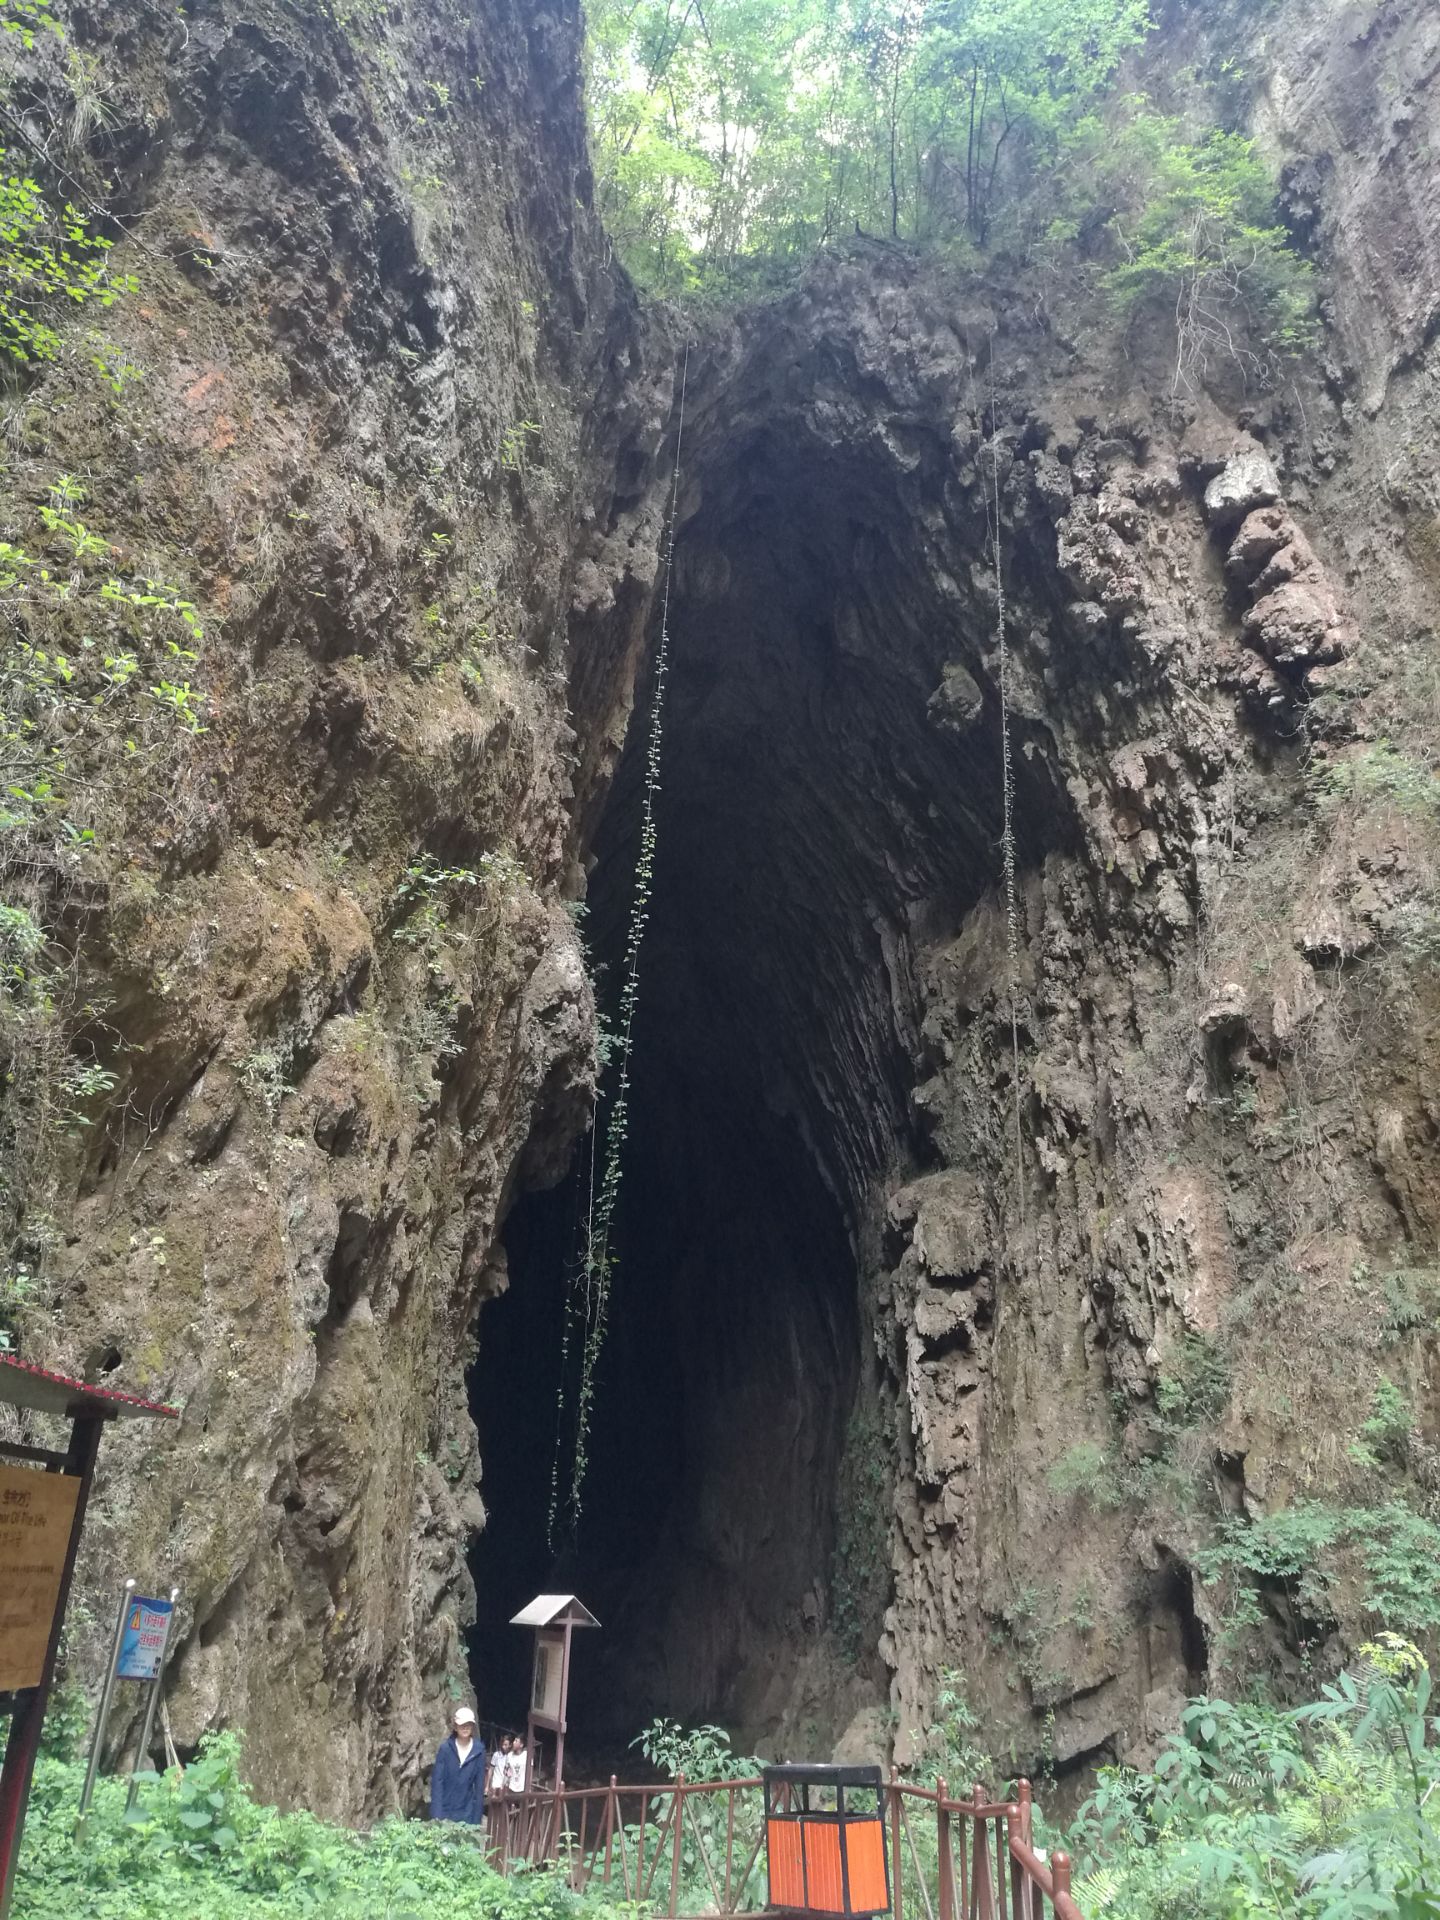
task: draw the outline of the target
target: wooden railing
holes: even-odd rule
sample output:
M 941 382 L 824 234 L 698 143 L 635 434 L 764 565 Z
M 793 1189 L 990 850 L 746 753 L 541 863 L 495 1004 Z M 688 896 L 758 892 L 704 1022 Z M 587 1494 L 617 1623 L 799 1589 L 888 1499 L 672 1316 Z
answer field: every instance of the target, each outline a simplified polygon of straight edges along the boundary
M 682 1777 L 671 1784 L 637 1787 L 617 1784 L 493 1799 L 488 1806 L 488 1847 L 501 1873 L 518 1863 L 561 1865 L 576 1892 L 612 1887 L 618 1897 L 666 1916 L 740 1915 L 767 1911 L 764 1796 L 761 1779 L 691 1784 Z M 1046 1920 L 1083 1920 L 1070 1894 L 1070 1861 L 1061 1851 L 1046 1858 L 1033 1847 L 1031 1784 L 1021 1780 L 1015 1801 L 991 1801 L 978 1783 L 967 1801 L 952 1799 L 943 1780 L 933 1790 L 901 1783 L 893 1773 L 880 1793 L 888 1832 L 894 1920 L 944 1920 Z

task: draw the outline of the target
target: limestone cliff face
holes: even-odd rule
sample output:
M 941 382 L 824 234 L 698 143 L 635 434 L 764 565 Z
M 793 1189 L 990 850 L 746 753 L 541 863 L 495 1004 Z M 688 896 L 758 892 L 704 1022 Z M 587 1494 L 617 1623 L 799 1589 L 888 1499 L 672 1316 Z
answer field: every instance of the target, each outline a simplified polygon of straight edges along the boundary
M 553 1176 L 589 1106 L 594 1006 L 570 916 L 581 815 L 601 791 L 622 734 L 656 556 L 650 461 L 670 415 L 670 380 L 589 212 L 574 7 L 498 2 L 478 8 L 209 5 L 78 9 L 72 31 L 120 80 L 89 159 L 135 233 L 120 251 L 140 286 L 104 323 L 140 374 L 116 407 L 79 353 L 24 391 L 12 512 L 25 530 L 61 467 L 84 476 L 87 520 L 123 557 L 192 596 L 208 630 L 196 677 L 209 725 L 159 785 L 105 765 L 114 798 L 62 930 L 114 1093 L 52 1156 L 19 1213 L 20 1248 L 42 1280 L 21 1327 L 25 1351 L 184 1406 L 177 1435 L 115 1435 L 87 1542 L 84 1581 L 98 1616 L 124 1570 L 183 1590 L 172 1721 L 182 1744 L 216 1723 L 243 1725 L 259 1787 L 343 1815 L 411 1798 L 449 1686 L 467 1684 L 461 1633 L 474 1607 L 463 1549 L 484 1516 L 464 1382 L 480 1302 L 505 1283 L 496 1227 L 517 1182 Z
M 1353 1639 L 1367 1620 L 1363 1572 L 1342 1559 L 1324 1606 L 1277 1586 L 1247 1641 L 1201 1559 L 1219 1521 L 1308 1493 L 1354 1506 L 1433 1499 L 1436 855 L 1432 790 L 1436 529 L 1433 19 L 1422 3 L 1343 8 L 1292 0 L 1267 14 L 1254 112 L 1329 291 L 1324 352 L 1279 392 L 1247 393 L 1230 367 L 1175 406 L 1163 324 L 1119 342 L 1101 310 L 1016 272 L 966 277 L 879 246 L 820 261 L 797 290 L 696 340 L 675 585 L 673 685 L 635 1134 L 655 1226 L 630 1228 L 674 1298 L 684 1494 L 644 1569 L 645 1618 L 614 1621 L 625 1709 L 722 1714 L 770 1737 L 880 1736 L 883 1705 L 907 1756 L 947 1667 L 963 1668 L 993 1744 L 1062 1766 L 1146 1746 L 1188 1686 Z M 353 1816 L 411 1799 L 473 1603 L 463 1552 L 487 1499 L 464 1393 L 481 1305 L 507 1283 L 499 1230 L 518 1192 L 558 1175 L 590 1108 L 595 1006 L 571 915 L 622 745 L 658 567 L 658 453 L 673 422 L 675 357 L 662 316 L 641 314 L 588 211 L 575 11 L 561 0 L 288 9 L 220 0 L 188 9 L 86 7 L 76 28 L 126 76 L 90 157 L 129 219 L 139 290 L 105 324 L 146 377 L 117 410 L 76 359 L 26 389 L 13 435 L 14 522 L 23 532 L 61 469 L 84 472 L 92 524 L 204 613 L 208 725 L 162 782 L 120 774 L 99 845 L 51 917 L 115 1088 L 49 1156 L 18 1211 L 18 1248 L 42 1278 L 20 1326 L 27 1351 L 185 1404 L 178 1435 L 114 1437 L 83 1569 L 95 1605 L 128 1567 L 184 1589 L 174 1731 L 241 1723 L 260 1790 Z M 1382 1375 L 1402 1386 L 1419 1416 L 1409 1454 L 1372 1474 L 1346 1453 Z M 1013 973 L 1002 889 L 998 526 L 1019 873 Z M 1231 30 L 1176 0 L 1177 45 Z
M 918 1109 L 940 1164 L 888 1196 L 892 1260 L 876 1292 L 877 1343 L 903 1408 L 895 1597 L 883 1641 L 902 1727 L 921 1725 L 940 1669 L 960 1665 L 1000 1721 L 1010 1712 L 1057 1766 L 1120 1751 L 1142 1760 L 1188 1690 L 1336 1659 L 1380 1614 L 1360 1549 L 1337 1553 L 1323 1582 L 1262 1582 L 1260 1635 L 1236 1631 L 1233 1590 L 1197 1552 L 1224 1514 L 1261 1517 L 1302 1499 L 1435 1510 L 1433 1284 L 1438 1217 L 1431 1087 L 1437 996 L 1426 940 L 1435 907 L 1434 732 L 1434 324 L 1440 305 L 1426 213 L 1440 187 L 1428 127 L 1440 33 L 1426 8 L 1277 8 L 1256 53 L 1259 131 L 1277 150 L 1329 289 L 1321 364 L 1282 394 L 1189 406 L 1174 424 L 1134 419 L 1134 374 L 1074 405 L 1063 372 L 1048 389 L 1065 420 L 1010 476 L 1021 748 L 1057 766 L 1069 841 L 1030 865 L 1023 893 L 1021 1151 L 1007 1147 L 1013 1116 L 1000 906 L 982 901 L 951 938 L 925 945 Z M 1403 1474 L 1359 1466 L 1355 1441 L 1381 1379 L 1399 1384 L 1417 1414 Z M 1046 1475 L 1079 1441 L 1104 1465 L 1099 1485 L 1060 1491 Z M 1063 605 L 1031 626 L 1024 599 L 1050 568 Z M 1223 1384 L 1203 1379 L 1206 1357 L 1220 1356 Z
M 1436 30 L 1424 9 L 1363 9 L 1336 54 L 1332 8 L 1269 15 L 1256 114 L 1291 187 L 1313 183 L 1304 230 L 1329 286 L 1324 351 L 1279 391 L 1247 392 L 1240 366 L 1214 366 L 1208 391 L 1174 392 L 1173 341 L 1159 320 L 1124 341 L 1077 290 L 949 275 L 880 246 L 816 266 L 801 289 L 714 339 L 694 388 L 679 550 L 664 841 L 648 996 L 670 1095 L 665 1180 L 707 1160 L 728 1203 L 772 1209 L 769 1250 L 679 1239 L 655 1262 L 695 1297 L 686 1501 L 658 1556 L 659 1625 L 626 1643 L 656 1705 L 727 1717 L 787 1745 L 853 1723 L 846 1745 L 915 1754 L 947 1668 L 959 1669 L 991 1743 L 1056 1769 L 1151 1751 L 1189 1691 L 1336 1661 L 1378 1618 L 1369 1560 L 1389 1502 L 1434 1510 L 1434 1053 L 1433 540 L 1433 275 L 1401 207 L 1427 205 L 1436 181 L 1425 145 L 1394 138 L 1431 89 Z M 1206 1558 L 1228 1517 L 1260 1518 L 1305 1498 L 1351 1515 L 1317 1579 L 1262 1582 L 1250 1627 L 1234 1580 Z M 848 1311 L 809 1183 L 827 1195 L 864 1278 L 857 1397 L 843 1436 L 822 1385 Z M 1000 667 L 992 534 L 999 512 L 1018 850 L 1015 1029 L 1000 860 Z M 1359 1435 L 1382 1381 L 1400 1387 L 1417 1418 L 1403 1460 L 1366 1464 Z M 802 1286 L 792 1273 L 765 1178 L 783 1187 L 819 1255 Z M 752 1296 L 795 1352 L 782 1409 L 762 1390 L 781 1359 L 753 1351 Z M 767 1177 L 724 1143 L 742 1119 L 766 1143 Z M 722 1434 L 720 1375 L 744 1432 Z M 888 1454 L 890 1502 L 873 1498 L 878 1455 Z M 724 1506 L 719 1484 L 770 1490 Z M 1362 129 L 1355 98 L 1388 103 Z

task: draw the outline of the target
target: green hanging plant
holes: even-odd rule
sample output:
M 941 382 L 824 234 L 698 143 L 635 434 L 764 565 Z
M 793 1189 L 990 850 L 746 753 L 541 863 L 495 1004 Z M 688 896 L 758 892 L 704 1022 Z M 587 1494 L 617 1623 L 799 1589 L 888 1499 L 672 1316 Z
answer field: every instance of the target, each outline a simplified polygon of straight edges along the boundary
M 615 1267 L 611 1238 L 623 1169 L 623 1150 L 628 1129 L 631 1056 L 639 986 L 639 960 L 652 897 L 657 838 L 655 805 L 660 783 L 664 710 L 669 662 L 669 612 L 677 518 L 689 349 L 683 366 L 660 630 L 646 752 L 639 850 L 623 960 L 623 981 L 616 1029 L 610 1050 L 619 1067 L 616 1089 L 605 1124 L 599 1186 L 596 1190 L 595 1132 L 592 1136 L 590 1199 L 582 1258 L 568 1285 L 562 1333 L 555 1448 L 547 1524 L 547 1543 L 553 1553 L 560 1505 L 560 1464 L 564 1433 L 566 1396 L 576 1339 L 580 1342 L 579 1377 L 574 1410 L 574 1441 L 568 1501 L 569 1522 L 573 1529 L 581 1516 L 598 1363 L 606 1335 Z

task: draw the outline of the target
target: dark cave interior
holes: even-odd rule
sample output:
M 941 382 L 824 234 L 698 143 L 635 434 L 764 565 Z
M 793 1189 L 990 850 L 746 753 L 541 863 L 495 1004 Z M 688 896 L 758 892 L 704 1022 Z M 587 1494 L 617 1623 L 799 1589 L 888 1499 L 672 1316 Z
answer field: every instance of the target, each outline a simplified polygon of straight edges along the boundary
M 472 1386 L 489 1520 L 471 1555 L 480 1600 L 471 1661 L 484 1716 L 518 1725 L 528 1684 L 529 1637 L 504 1622 L 539 1590 L 577 1591 L 604 1626 L 576 1655 L 570 1717 L 594 1752 L 613 1757 L 653 1714 L 718 1720 L 761 1740 L 784 1716 L 800 1646 L 825 1620 L 837 1477 L 864 1344 L 860 1281 L 867 1200 L 882 1170 L 924 1164 L 925 1144 L 909 1099 L 923 1051 L 913 949 L 935 926 L 952 926 L 995 880 L 999 854 L 998 712 L 983 679 L 962 675 L 973 710 L 954 726 L 944 696 L 961 656 L 979 668 L 990 610 L 917 552 L 921 522 L 870 445 L 837 445 L 813 393 L 788 420 L 766 411 L 763 369 L 756 420 L 727 421 L 720 406 L 697 406 L 675 563 L 671 655 L 654 895 L 644 946 L 610 1332 L 598 1381 L 589 1477 L 579 1535 L 553 1563 L 546 1544 L 565 1271 L 577 1252 L 590 1144 L 560 1188 L 520 1198 L 505 1230 L 511 1288 L 485 1312 Z M 602 1006 L 613 1018 L 639 832 L 649 685 L 644 685 L 597 841 L 585 928 Z M 1043 774 L 1021 771 L 1020 805 L 1054 834 Z M 948 433 L 936 430 L 915 461 L 914 488 L 949 460 Z M 971 511 L 950 568 L 969 571 L 984 539 Z

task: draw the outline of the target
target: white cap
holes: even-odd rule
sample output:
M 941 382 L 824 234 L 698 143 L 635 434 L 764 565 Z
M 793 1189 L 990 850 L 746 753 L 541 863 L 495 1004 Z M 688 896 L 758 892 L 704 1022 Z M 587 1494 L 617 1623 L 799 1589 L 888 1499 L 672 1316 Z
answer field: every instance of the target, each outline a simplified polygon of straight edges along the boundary
M 454 1710 L 453 1719 L 458 1722 L 475 1724 L 476 1715 L 469 1707 L 461 1706 Z

